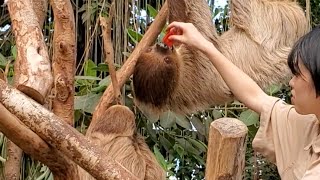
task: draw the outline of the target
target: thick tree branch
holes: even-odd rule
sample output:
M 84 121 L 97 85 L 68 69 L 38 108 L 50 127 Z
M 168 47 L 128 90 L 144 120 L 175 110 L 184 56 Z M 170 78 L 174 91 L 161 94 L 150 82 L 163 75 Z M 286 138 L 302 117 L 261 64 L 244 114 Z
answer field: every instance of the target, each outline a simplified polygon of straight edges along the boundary
M 54 25 L 53 50 L 53 60 L 52 67 L 53 65 L 54 85 L 54 93 L 53 97 L 54 97 L 52 104 L 53 108 L 53 112 L 58 116 L 62 118 L 66 121 L 71 125 L 73 125 L 74 115 L 74 79 L 75 71 L 76 51 L 75 24 L 72 6 L 70 0 L 51 0 L 50 2 L 54 13 L 54 17 L 55 21 Z
M 72 164 L 69 159 L 63 156 L 60 152 L 56 150 L 51 147 L 36 134 L 22 123 L 17 117 L 12 114 L 0 103 L 0 110 L 1 114 L 0 119 L 0 131 L 14 143 L 24 150 L 28 154 L 37 160 L 38 160 L 47 165 L 54 174 L 57 175 L 63 179 L 67 179 L 73 177 L 78 173 L 76 172 L 66 171 Z M 18 179 L 20 177 L 15 177 Z M 20 167 L 20 164 L 17 166 Z
M 48 56 L 46 44 L 45 44 L 41 29 L 39 25 L 39 21 L 33 9 L 32 5 L 31 0 L 9 0 L 8 3 L 8 8 L 11 19 L 12 27 L 16 40 L 17 51 L 18 51 L 14 69 L 15 73 L 15 86 L 20 90 L 26 94 L 43 105 L 45 97 L 51 88 L 53 79 L 52 77 L 50 61 Z
M 17 90 L 9 86 L 2 80 L 0 80 L 0 101 L 11 113 L 16 115 L 21 121 L 33 131 L 37 133 L 40 137 L 52 146 L 60 151 L 88 172 L 97 179 L 106 179 L 110 180 L 114 179 L 125 180 L 137 179 L 120 164 L 104 154 L 102 149 L 98 146 L 90 141 L 75 129 L 73 128 L 60 118 L 23 94 Z

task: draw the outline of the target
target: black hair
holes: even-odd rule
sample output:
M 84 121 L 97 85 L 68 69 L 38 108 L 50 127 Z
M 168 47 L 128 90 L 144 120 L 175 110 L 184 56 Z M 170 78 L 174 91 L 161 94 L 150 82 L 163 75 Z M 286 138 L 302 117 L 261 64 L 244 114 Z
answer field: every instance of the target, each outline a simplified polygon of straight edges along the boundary
M 301 75 L 301 72 L 298 65 L 299 61 L 303 63 L 303 65 L 307 68 L 311 75 L 314 85 L 316 92 L 317 98 L 320 94 L 320 26 L 316 26 L 318 27 L 313 28 L 310 32 L 301 37 L 295 44 L 292 49 L 288 57 L 288 58 L 287 62 L 289 67 L 294 75 Z

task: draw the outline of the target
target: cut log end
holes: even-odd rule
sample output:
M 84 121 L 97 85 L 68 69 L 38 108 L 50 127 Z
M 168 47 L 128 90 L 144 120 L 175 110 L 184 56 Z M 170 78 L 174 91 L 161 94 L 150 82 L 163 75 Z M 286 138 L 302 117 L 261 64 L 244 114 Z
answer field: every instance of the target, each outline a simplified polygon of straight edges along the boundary
M 212 124 L 211 122 L 211 128 L 213 128 L 219 131 L 220 134 L 224 137 L 239 137 L 244 136 L 247 132 L 248 130 L 245 124 L 239 120 L 232 118 L 223 118 L 215 120 Z
M 39 104 L 43 105 L 45 103 L 45 99 L 39 92 L 32 88 L 21 84 L 17 86 L 17 89 L 22 92 L 26 95 L 38 102 Z

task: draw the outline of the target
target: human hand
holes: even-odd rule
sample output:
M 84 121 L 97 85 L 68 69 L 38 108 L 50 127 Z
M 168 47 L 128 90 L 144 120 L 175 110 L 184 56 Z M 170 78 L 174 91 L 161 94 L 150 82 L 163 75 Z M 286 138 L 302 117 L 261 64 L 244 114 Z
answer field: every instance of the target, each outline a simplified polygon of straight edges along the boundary
M 167 33 L 171 34 L 168 38 L 168 40 L 173 41 L 173 43 L 177 45 L 180 44 L 185 44 L 189 46 L 190 47 L 198 49 L 202 51 L 205 51 L 208 46 L 209 43 L 212 44 L 206 39 L 203 36 L 192 23 L 174 22 L 170 23 L 167 28 Z

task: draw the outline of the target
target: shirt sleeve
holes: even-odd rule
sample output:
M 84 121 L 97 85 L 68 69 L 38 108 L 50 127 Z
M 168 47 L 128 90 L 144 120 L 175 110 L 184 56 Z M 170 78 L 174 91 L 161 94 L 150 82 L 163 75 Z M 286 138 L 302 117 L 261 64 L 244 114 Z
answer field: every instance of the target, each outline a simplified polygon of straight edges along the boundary
M 302 162 L 296 162 L 301 153 L 306 145 L 311 142 L 312 139 L 317 132 L 315 124 L 317 121 L 314 115 L 302 115 L 298 114 L 293 106 L 287 104 L 278 98 L 271 97 L 264 103 L 260 117 L 260 127 L 253 141 L 253 147 L 255 151 L 260 153 L 264 156 L 270 161 L 276 164 L 278 168 L 279 173 L 282 174 L 293 168 L 296 163 L 302 163 L 307 160 L 302 160 Z
M 268 101 L 264 103 L 262 112 L 260 115 L 260 126 L 252 143 L 253 149 L 258 152 L 260 153 L 270 161 L 274 163 L 276 163 L 275 149 L 273 136 L 274 128 L 271 120 L 275 113 L 278 113 L 276 112 L 272 112 L 276 103 L 281 100 L 277 98 L 269 98 Z

